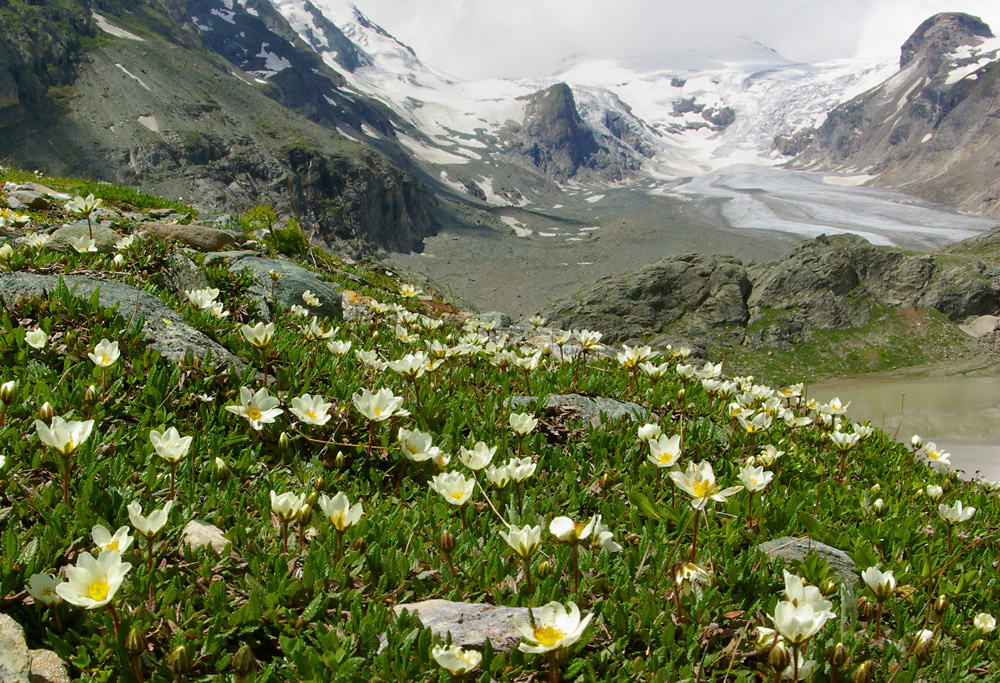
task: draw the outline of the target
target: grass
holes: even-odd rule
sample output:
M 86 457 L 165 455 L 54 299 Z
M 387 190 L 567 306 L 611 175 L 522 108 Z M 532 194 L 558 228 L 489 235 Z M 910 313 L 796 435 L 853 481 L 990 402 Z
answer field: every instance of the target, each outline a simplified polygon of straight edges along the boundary
M 318 321 L 330 339 L 306 339 L 303 319 L 281 310 L 266 354 L 247 344 L 240 325 L 257 322 L 243 281 L 216 268 L 207 273 L 230 315 L 222 320 L 194 309 L 150 280 L 170 246 L 150 237 L 125 251 L 125 269 L 113 270 L 109 256 L 32 253 L 17 245 L 10 269 L 103 274 L 141 285 L 184 313 L 185 320 L 233 351 L 251 366 L 241 377 L 216 371 L 201 359 L 168 363 L 141 338 L 138 322 L 60 289 L 45 299 L 6 301 L 0 309 L 0 381 L 9 382 L 0 423 L 5 462 L 0 471 L 0 608 L 26 627 L 29 646 L 54 649 L 82 680 L 451 681 L 435 662 L 432 647 L 440 641 L 410 616 L 394 616 L 393 605 L 436 598 L 524 607 L 573 602 L 593 619 L 577 641 L 550 657 L 483 647 L 481 665 L 464 680 L 773 681 L 784 664 L 769 648 L 755 648 L 755 629 L 770 628 L 785 587 L 784 568 L 822 590 L 835 615 L 800 649 L 815 665 L 811 681 L 846 680 L 870 660 L 879 680 L 995 680 L 1000 651 L 994 634 L 979 634 L 972 618 L 997 606 L 997 497 L 988 484 L 966 482 L 925 466 L 913 452 L 877 430 L 841 455 L 827 436 L 838 422 L 846 433 L 858 431 L 846 414 L 741 378 L 718 385 L 683 379 L 684 358 L 663 352 L 664 377 L 657 382 L 623 368 L 613 354 L 592 354 L 584 361 L 541 355 L 536 369 L 518 369 L 512 360 L 531 358 L 535 350 L 442 312 L 436 300 L 403 297 L 392 273 L 369 266 L 317 259 L 325 276 L 391 308 L 368 301 L 346 321 Z M 784 453 L 766 467 L 775 478 L 749 502 L 746 490 L 707 504 L 696 516 L 689 496 L 647 460 L 650 448 L 637 441 L 638 424 L 625 421 L 588 429 L 566 415 L 528 406 L 541 422 L 520 442 L 508 425 L 507 397 L 571 392 L 637 401 L 666 434 L 683 434 L 679 466 L 710 462 L 721 489 L 739 484 L 739 472 L 771 444 Z M 44 608 L 24 592 L 33 573 L 63 573 L 84 551 L 95 552 L 90 529 L 130 527 L 127 505 L 137 501 L 145 514 L 167 503 L 170 469 L 154 451 L 149 434 L 169 426 L 194 439 L 176 470 L 175 506 L 152 546 L 140 538 L 122 557 L 133 565 L 112 600 L 122 627 L 117 634 L 108 609 Z M 428 485 L 440 467 L 406 460 L 396 440 L 399 427 L 427 432 L 450 461 L 445 468 L 472 477 L 457 455 L 480 440 L 495 448 L 498 467 L 520 453 L 538 467 L 523 484 L 498 490 L 480 474 L 470 502 L 458 509 Z M 897 584 L 876 615 L 873 593 L 860 580 L 842 585 L 816 555 L 800 563 L 769 562 L 756 548 L 760 541 L 804 535 L 847 551 L 860 569 L 894 570 Z M 68 502 L 63 503 L 61 461 L 41 445 L 35 421 L 45 405 L 70 420 L 94 420 L 93 433 L 73 452 Z M 583 523 L 599 514 L 619 551 L 582 542 L 576 584 L 572 548 L 547 532 L 558 515 Z M 456 352 L 414 381 L 362 362 L 354 352 L 371 351 L 380 362 L 399 359 L 436 341 Z M 242 387 L 261 389 L 262 357 L 282 414 L 258 431 L 233 412 Z M 363 389 L 390 389 L 410 415 L 369 423 L 351 398 Z M 521 562 L 498 534 L 509 524 L 541 526 L 541 545 L 529 561 L 530 589 Z M 362 518 L 340 538 L 317 501 L 338 491 L 365 507 Z M 187 547 L 180 532 L 194 519 L 218 525 L 231 545 L 222 555 Z M 301 495 L 307 507 L 291 524 L 287 552 L 269 499 L 271 491 Z M 291 414 L 292 400 L 309 392 L 330 402 L 325 425 L 311 425 Z M 118 342 L 122 357 L 104 371 L 87 356 L 103 337 Z M 949 530 L 936 506 L 957 501 L 978 508 L 972 518 Z M 699 586 L 674 583 L 680 560 L 693 560 L 712 577 Z M 736 400 L 752 415 L 771 416 L 768 426 L 752 434 L 729 415 Z M 49 339 L 42 350 L 27 345 L 26 332 L 41 328 Z M 778 415 L 785 407 L 810 422 L 792 429 Z M 815 341 L 814 352 L 836 356 L 838 338 Z M 353 344 L 349 354 L 338 357 L 326 346 L 331 339 Z M 913 645 L 923 629 L 933 632 L 930 647 Z M 928 483 L 943 487 L 940 501 L 925 494 Z M 841 642 L 844 658 L 825 656 Z

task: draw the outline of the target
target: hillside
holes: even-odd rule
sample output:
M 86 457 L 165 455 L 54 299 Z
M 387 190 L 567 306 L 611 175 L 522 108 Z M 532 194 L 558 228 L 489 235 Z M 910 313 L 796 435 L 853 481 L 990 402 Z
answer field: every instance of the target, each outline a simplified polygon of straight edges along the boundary
M 349 263 L 306 245 L 303 234 L 254 210 L 216 228 L 189 206 L 115 186 L 2 169 L 0 197 L 0 357 L 0 673 L 5 681 L 52 680 L 187 681 L 534 680 L 862 680 L 896 671 L 949 683 L 997 678 L 996 565 L 997 482 L 957 478 L 933 444 L 905 446 L 850 418 L 848 397 L 818 404 L 800 383 L 779 389 L 711 363 L 695 365 L 680 351 L 605 346 L 594 331 L 497 327 L 497 321 L 462 313 L 381 266 Z

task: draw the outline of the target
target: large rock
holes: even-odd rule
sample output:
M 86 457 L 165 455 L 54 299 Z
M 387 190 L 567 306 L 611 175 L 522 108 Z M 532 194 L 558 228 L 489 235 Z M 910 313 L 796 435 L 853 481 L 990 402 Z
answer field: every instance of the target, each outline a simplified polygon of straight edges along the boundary
M 185 291 L 209 288 L 210 283 L 202 270 L 195 265 L 187 256 L 178 252 L 173 252 L 166 257 L 166 270 L 158 275 L 158 283 L 176 293 L 182 300 L 186 301 Z
M 631 402 L 624 402 L 604 397 L 590 397 L 572 393 L 568 394 L 551 394 L 546 397 L 543 408 L 546 412 L 567 414 L 593 427 L 597 427 L 607 420 L 615 421 L 627 418 L 634 421 L 641 421 L 649 418 L 649 413 L 639 405 Z M 516 396 L 505 401 L 509 407 L 524 407 L 537 400 L 533 397 Z
M 416 603 L 403 603 L 393 607 L 397 616 L 405 610 L 416 616 L 424 627 L 431 629 L 434 635 L 443 639 L 450 632 L 453 643 L 465 648 L 482 649 L 487 638 L 495 651 L 509 652 L 516 647 L 522 636 L 513 625 L 510 619 L 516 615 L 528 621 L 528 609 L 482 604 L 456 602 L 439 599 L 434 599 Z
M 186 324 L 180 315 L 155 296 L 120 282 L 73 275 L 59 276 L 16 272 L 0 274 L 0 297 L 10 302 L 23 297 L 40 297 L 57 291 L 61 279 L 76 296 L 87 297 L 99 290 L 99 300 L 102 306 L 111 307 L 117 306 L 120 314 L 128 320 L 134 315 L 137 321 L 141 315 L 143 321 L 142 331 L 146 340 L 166 358 L 175 362 L 181 362 L 188 353 L 200 359 L 208 353 L 214 363 L 233 368 L 237 372 L 242 372 L 246 365 L 225 348 L 202 333 Z
M 25 642 L 23 628 L 11 618 L 5 614 L 0 614 L 0 681 L 7 683 L 27 683 L 30 670 L 31 658 Z
M 121 234 L 110 228 L 94 223 L 89 228 L 86 221 L 79 221 L 74 223 L 65 225 L 54 231 L 51 235 L 47 247 L 58 251 L 67 252 L 73 251 L 73 242 L 82 236 L 89 237 L 92 232 L 97 250 L 101 253 L 109 253 L 114 251 L 114 245 L 122 238 Z
M 338 319 L 342 318 L 341 293 L 332 284 L 323 280 L 317 275 L 287 260 L 278 258 L 264 258 L 255 256 L 236 260 L 228 267 L 234 272 L 245 270 L 250 272 L 255 282 L 249 293 L 261 301 L 272 306 L 276 303 L 286 307 L 293 305 L 305 306 L 301 294 L 307 289 L 320 299 L 320 305 L 311 311 L 318 316 Z M 274 294 L 273 301 L 271 297 L 272 285 L 271 271 L 280 274 L 280 278 L 273 288 Z
M 212 252 L 221 250 L 237 245 L 237 240 L 233 235 L 223 230 L 196 223 L 184 224 L 169 224 L 154 222 L 144 223 L 143 228 L 164 239 L 171 239 L 204 252 Z
M 808 538 L 782 537 L 758 545 L 758 549 L 770 558 L 782 558 L 788 561 L 802 561 L 810 552 L 814 552 L 827 561 L 833 571 L 845 582 L 852 585 L 860 579 L 854 562 L 844 551 Z

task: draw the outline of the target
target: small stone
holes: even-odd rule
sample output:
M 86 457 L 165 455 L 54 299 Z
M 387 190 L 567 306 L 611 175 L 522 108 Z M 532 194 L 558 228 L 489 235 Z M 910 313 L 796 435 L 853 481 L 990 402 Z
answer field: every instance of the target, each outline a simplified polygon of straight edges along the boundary
M 160 220 L 164 219 L 168 217 L 174 213 L 174 209 L 170 208 L 153 208 L 148 211 L 149 217 L 153 219 Z
M 30 655 L 25 642 L 23 628 L 10 617 L 4 614 L 0 614 L 0 681 L 7 683 L 27 683 L 30 669 Z
M 224 537 L 221 529 L 209 523 L 198 520 L 191 520 L 182 531 L 183 541 L 194 550 L 210 546 L 217 554 L 221 555 L 230 541 Z
M 50 650 L 30 650 L 31 660 L 29 678 L 30 683 L 71 683 L 66 666 L 59 656 Z
M 807 537 L 799 538 L 785 536 L 759 545 L 758 550 L 765 553 L 770 558 L 780 557 L 788 561 L 801 561 L 811 552 L 815 552 L 826 561 L 834 571 L 842 580 L 851 585 L 860 580 L 854 561 L 843 551 L 811 539 Z
M 528 609 L 484 604 L 456 602 L 439 599 L 433 599 L 415 603 L 405 603 L 394 606 L 394 611 L 398 616 L 405 610 L 416 616 L 425 628 L 430 628 L 434 635 L 443 639 L 451 632 L 452 642 L 464 648 L 482 649 L 488 637 L 495 652 L 509 652 L 515 648 L 522 637 L 511 621 L 511 617 L 518 616 L 528 621 Z

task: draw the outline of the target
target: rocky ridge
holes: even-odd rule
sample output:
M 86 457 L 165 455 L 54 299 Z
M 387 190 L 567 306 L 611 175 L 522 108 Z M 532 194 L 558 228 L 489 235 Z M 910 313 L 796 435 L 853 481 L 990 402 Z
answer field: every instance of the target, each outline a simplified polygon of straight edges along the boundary
M 707 349 L 742 347 L 755 351 L 791 350 L 814 339 L 820 331 L 861 329 L 879 323 L 889 311 L 907 311 L 919 316 L 928 311 L 955 325 L 983 316 L 1000 314 L 1000 271 L 994 259 L 1000 247 L 1000 227 L 988 233 L 933 254 L 916 254 L 872 245 L 856 235 L 822 236 L 804 243 L 785 256 L 766 264 L 744 264 L 734 257 L 711 255 L 680 255 L 662 260 L 642 270 L 620 278 L 605 278 L 545 311 L 552 323 L 565 327 L 586 327 L 602 331 L 607 342 L 683 343 L 704 354 Z

